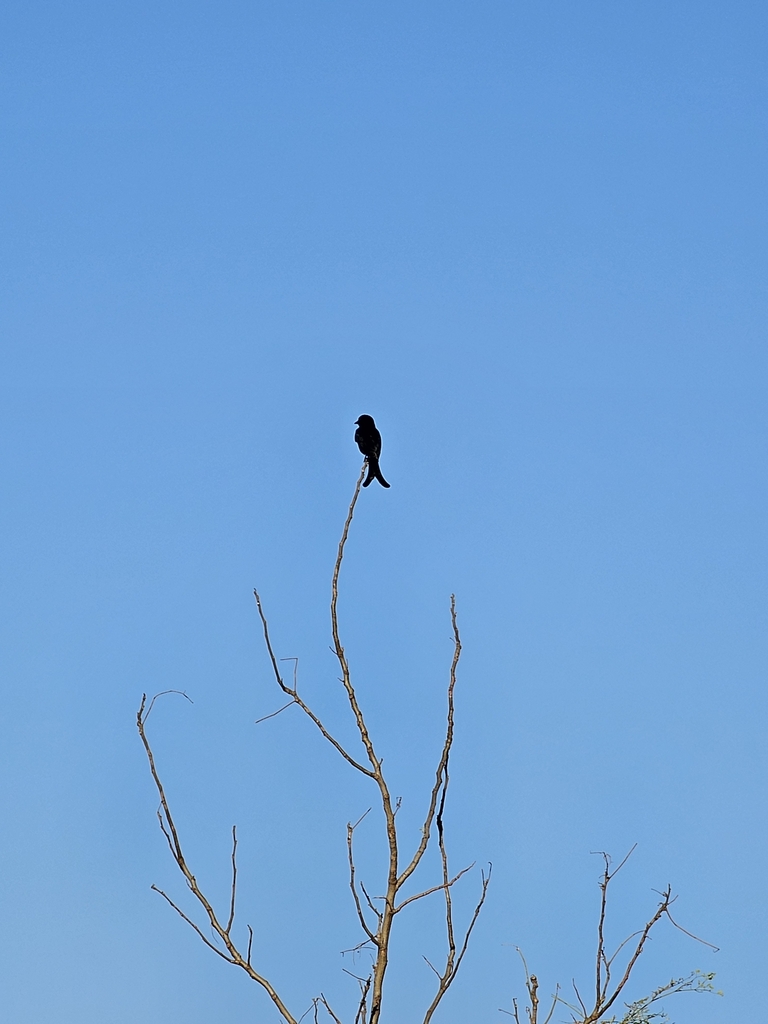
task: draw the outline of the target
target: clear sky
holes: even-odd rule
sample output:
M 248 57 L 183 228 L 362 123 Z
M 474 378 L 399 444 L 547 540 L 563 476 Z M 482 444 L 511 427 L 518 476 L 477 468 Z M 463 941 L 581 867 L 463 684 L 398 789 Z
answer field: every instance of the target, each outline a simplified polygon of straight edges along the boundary
M 257 726 L 253 720 L 279 707 L 250 591 L 260 588 L 280 657 L 299 656 L 302 689 L 345 736 L 348 728 L 331 653 L 328 604 L 333 556 L 361 460 L 351 437 L 359 413 L 374 414 L 385 438 L 381 465 L 392 486 L 363 492 L 342 579 L 341 622 L 353 672 L 414 838 L 438 750 L 450 653 L 449 594 L 456 592 L 465 653 L 460 669 L 449 834 L 454 864 L 494 862 L 494 883 L 463 972 L 442 1008 L 441 1024 L 499 1022 L 524 984 L 513 946 L 522 946 L 545 991 L 591 977 L 599 863 L 590 851 L 637 852 L 616 883 L 614 934 L 619 939 L 656 907 L 655 889 L 673 883 L 680 923 L 722 948 L 718 954 L 661 925 L 632 995 L 693 968 L 716 971 L 726 997 L 687 996 L 669 1007 L 679 1024 L 746 1024 L 764 1017 L 766 946 L 766 646 L 767 6 L 757 2 L 552 2 L 548 0 L 107 2 L 7 0 L 0 13 L 1 482 L 0 1015 L 13 1024 L 190 1024 L 277 1019 L 263 993 L 203 947 L 149 886 L 185 896 L 155 821 L 156 800 L 133 721 L 142 692 L 184 688 L 195 704 L 167 696 L 152 713 L 151 734 L 194 870 L 218 901 L 226 901 L 230 825 L 240 827 L 241 923 L 255 926 L 255 958 L 299 1014 L 321 988 L 346 1013 L 355 993 L 340 952 L 359 941 L 345 875 L 345 828 L 374 798 L 293 711 Z M 391 1024 L 420 1021 L 442 941 L 438 902 L 405 922 L 393 965 Z M 360 831 L 361 855 L 375 889 L 381 823 L 373 814 Z M 466 915 L 480 880 L 466 880 L 458 911 Z

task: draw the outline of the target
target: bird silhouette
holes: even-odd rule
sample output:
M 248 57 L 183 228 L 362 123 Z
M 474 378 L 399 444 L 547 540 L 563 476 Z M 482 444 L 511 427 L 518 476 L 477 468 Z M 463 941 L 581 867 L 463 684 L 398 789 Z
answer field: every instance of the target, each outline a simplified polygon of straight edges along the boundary
M 364 487 L 368 487 L 375 477 L 384 488 L 389 488 L 390 484 L 384 479 L 379 467 L 379 459 L 382 445 L 380 432 L 376 427 L 373 417 L 369 415 L 361 415 L 356 422 L 357 428 L 354 438 L 361 452 L 365 457 L 368 468 L 368 474 L 363 484 Z

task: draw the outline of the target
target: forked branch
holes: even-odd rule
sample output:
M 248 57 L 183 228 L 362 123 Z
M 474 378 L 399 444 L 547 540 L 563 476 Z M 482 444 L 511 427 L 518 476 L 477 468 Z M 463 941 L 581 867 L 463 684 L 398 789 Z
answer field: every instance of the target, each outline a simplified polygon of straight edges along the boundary
M 292 698 L 291 702 L 279 710 L 283 710 L 292 703 L 296 703 L 315 725 L 324 737 L 341 755 L 348 762 L 357 770 L 369 777 L 374 777 L 374 773 L 356 760 L 330 733 L 319 718 L 299 695 L 296 681 L 292 688 L 283 680 L 272 645 L 267 621 L 258 592 L 254 590 L 254 595 L 263 630 L 265 642 L 272 666 L 275 678 L 281 690 Z M 260 720 L 265 720 L 273 715 Z
M 359 922 L 369 941 L 378 946 L 377 934 L 370 929 L 367 923 L 357 889 L 356 870 L 353 849 L 353 838 L 355 830 L 370 811 L 366 811 L 356 823 L 347 823 L 347 837 L 348 859 L 350 878 L 350 886 Z M 382 913 L 375 907 L 365 891 L 364 885 L 362 891 L 369 907 L 376 916 L 380 927 Z
M 144 693 L 137 715 L 137 728 L 148 759 L 150 769 L 160 800 L 158 812 L 159 823 L 173 857 L 197 903 L 201 906 L 212 930 L 221 945 L 209 939 L 197 923 L 176 904 L 164 891 L 152 886 L 199 936 L 205 944 L 224 960 L 240 968 L 267 993 L 286 1024 L 298 1024 L 270 982 L 253 968 L 251 961 L 252 932 L 249 926 L 249 942 L 246 956 L 242 955 L 230 934 L 235 915 L 237 870 L 236 865 L 236 831 L 233 827 L 232 877 L 229 913 L 226 926 L 221 923 L 214 908 L 201 889 L 185 858 L 178 831 L 171 812 L 164 788 L 157 770 L 153 753 L 146 734 L 146 720 L 155 698 L 146 706 L 147 697 Z

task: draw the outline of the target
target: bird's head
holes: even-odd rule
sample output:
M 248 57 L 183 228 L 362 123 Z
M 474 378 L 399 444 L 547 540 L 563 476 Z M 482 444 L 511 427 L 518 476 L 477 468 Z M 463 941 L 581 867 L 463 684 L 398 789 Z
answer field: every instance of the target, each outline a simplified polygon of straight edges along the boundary
M 374 419 L 369 415 L 363 414 L 355 421 L 356 425 L 363 427 L 367 427 L 374 426 Z

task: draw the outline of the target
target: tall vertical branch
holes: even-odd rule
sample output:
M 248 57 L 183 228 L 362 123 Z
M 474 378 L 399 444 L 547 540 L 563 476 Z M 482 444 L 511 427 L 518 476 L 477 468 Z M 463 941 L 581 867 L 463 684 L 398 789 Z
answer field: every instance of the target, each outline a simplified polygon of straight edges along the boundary
M 369 935 L 376 947 L 371 989 L 370 1024 L 378 1024 L 381 1012 L 383 986 L 388 964 L 391 932 L 395 916 L 408 904 L 440 890 L 444 892 L 449 948 L 448 959 L 438 993 L 424 1020 L 428 1022 L 454 978 L 466 951 L 470 936 L 485 899 L 490 877 L 483 875 L 481 896 L 457 958 L 453 930 L 453 921 L 450 891 L 453 885 L 468 869 L 450 878 L 442 822 L 448 783 L 448 765 L 454 734 L 454 696 L 458 666 L 461 654 L 461 642 L 456 612 L 455 595 L 451 595 L 450 606 L 454 648 L 449 677 L 446 732 L 419 844 L 412 858 L 403 871 L 399 873 L 399 851 L 396 817 L 387 783 L 352 682 L 349 666 L 340 636 L 338 616 L 338 584 L 348 536 L 365 471 L 363 467 L 352 498 L 338 548 L 332 580 L 331 618 L 334 649 L 341 671 L 341 678 L 379 791 L 385 822 L 389 855 L 386 891 L 381 912 L 377 910 L 378 926 L 375 935 L 370 935 L 354 885 L 354 865 L 352 860 L 351 833 L 348 832 L 351 880 L 357 913 L 364 931 Z M 443 879 L 442 883 L 397 903 L 399 892 L 418 867 L 428 847 L 439 801 L 440 806 L 438 827 Z
M 604 871 L 599 883 L 601 894 L 600 910 L 598 920 L 598 935 L 596 961 L 596 994 L 595 1007 L 601 1005 L 605 999 L 610 981 L 611 962 L 615 958 L 608 959 L 606 954 L 604 932 L 607 909 L 608 888 L 611 881 L 625 865 L 637 847 L 636 842 L 612 873 L 611 869 L 611 859 L 606 852 L 601 852 L 604 862 Z
M 344 686 L 354 716 L 361 740 L 364 746 L 375 778 L 381 791 L 383 782 L 386 790 L 378 759 L 363 716 L 351 679 L 350 671 L 343 646 L 340 639 L 338 619 L 338 585 L 346 544 L 366 469 L 365 463 L 358 478 L 339 544 L 332 578 L 331 617 L 333 648 L 342 673 L 341 680 Z M 391 801 L 387 792 L 386 799 L 391 808 Z M 385 799 L 384 791 L 381 799 Z
M 431 833 L 431 827 L 442 790 L 444 803 L 444 792 L 448 780 L 447 769 L 454 733 L 454 694 L 462 648 L 456 611 L 455 595 L 451 594 L 450 607 L 454 649 L 449 676 L 447 717 L 445 738 L 435 775 L 435 782 L 432 789 L 426 817 L 421 832 L 421 839 L 412 859 L 398 880 L 401 886 L 417 868 L 427 848 Z
M 448 949 L 442 975 L 433 968 L 438 978 L 438 989 L 424 1017 L 424 1024 L 428 1024 L 456 976 L 467 948 L 471 934 L 484 903 L 491 875 L 482 873 L 481 895 L 457 956 L 451 890 L 453 882 L 450 877 L 445 835 L 444 815 L 449 783 L 449 763 L 454 731 L 454 695 L 458 666 L 462 649 L 456 611 L 455 595 L 451 595 L 451 617 L 454 645 L 454 653 L 450 670 L 448 693 L 448 710 L 446 736 L 436 775 L 436 780 L 422 835 L 422 841 L 412 862 L 414 869 L 423 855 L 430 836 L 432 819 L 435 814 L 435 807 L 439 794 L 439 805 L 436 816 L 436 824 L 443 880 L 443 891 L 445 907 L 446 934 Z
M 386 892 L 375 938 L 376 953 L 371 990 L 370 1024 L 379 1024 L 384 979 L 388 965 L 390 936 L 395 912 L 398 883 L 398 840 L 394 810 L 389 789 L 357 698 L 344 648 L 340 638 L 338 615 L 338 585 L 346 544 L 366 469 L 364 465 L 358 478 L 340 539 L 332 579 L 331 606 L 330 610 L 334 653 L 341 669 L 341 677 L 362 743 L 366 751 L 371 767 L 372 776 L 378 788 L 385 821 L 388 849 L 388 866 Z
M 338 546 L 332 578 L 330 611 L 334 653 L 340 668 L 342 682 L 370 768 L 359 763 L 328 731 L 320 720 L 299 695 L 296 682 L 292 688 L 282 680 L 270 638 L 267 621 L 258 594 L 254 592 L 274 675 L 283 692 L 292 697 L 312 720 L 324 736 L 353 767 L 373 780 L 377 786 L 384 818 L 388 851 L 387 879 L 381 909 L 374 907 L 361 881 L 360 888 L 376 918 L 376 930 L 368 925 L 358 891 L 352 841 L 356 826 L 348 825 L 347 834 L 350 886 L 358 920 L 364 933 L 375 949 L 372 973 L 366 984 L 359 1012 L 367 1024 L 379 1024 L 392 929 L 395 917 L 404 907 L 433 893 L 442 891 L 446 902 L 446 924 L 449 949 L 445 969 L 440 978 L 439 988 L 425 1019 L 427 1024 L 455 977 L 467 949 L 470 937 L 486 897 L 491 874 L 482 874 L 481 895 L 458 952 L 454 935 L 451 888 L 469 868 L 450 878 L 444 835 L 443 819 L 449 778 L 448 765 L 454 736 L 455 694 L 457 671 L 462 649 L 456 610 L 455 595 L 451 595 L 450 611 L 454 646 L 448 682 L 446 730 L 419 842 L 411 859 L 403 870 L 399 872 L 399 846 L 396 819 L 397 808 L 393 803 L 385 776 L 353 684 L 348 660 L 341 640 L 338 609 L 340 576 L 351 526 L 366 470 L 365 464 L 357 480 Z M 419 866 L 428 848 L 436 815 L 443 881 L 398 903 L 398 894 Z M 370 1010 L 368 1015 L 367 999 L 370 990 Z

